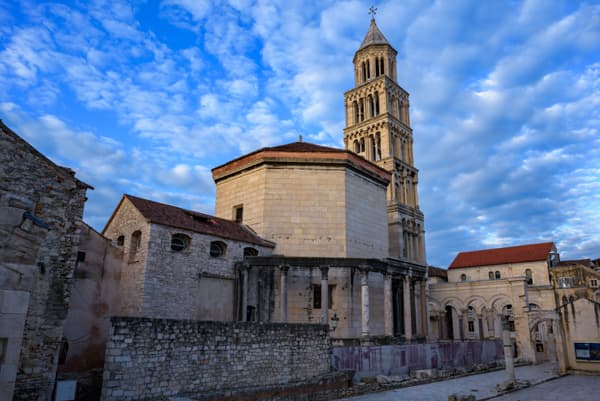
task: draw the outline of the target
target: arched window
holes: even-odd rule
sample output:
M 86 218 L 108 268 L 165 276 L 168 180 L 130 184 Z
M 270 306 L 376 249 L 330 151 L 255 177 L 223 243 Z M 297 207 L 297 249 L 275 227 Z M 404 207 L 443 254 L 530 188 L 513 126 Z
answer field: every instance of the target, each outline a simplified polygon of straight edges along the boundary
M 571 303 L 575 301 L 576 299 L 577 298 L 573 295 L 570 295 L 569 298 L 569 302 Z
M 244 257 L 247 257 L 258 256 L 258 250 L 254 248 L 250 247 L 245 247 L 243 251 Z
M 399 120 L 403 122 L 404 122 L 404 120 L 402 114 L 402 108 L 403 104 L 401 99 L 399 98 L 397 101 L 397 115 Z
M 488 273 L 489 279 L 490 280 L 494 280 L 494 273 L 495 272 L 491 271 Z
M 375 107 L 372 95 L 370 95 L 368 96 L 369 112 L 369 117 L 373 117 L 375 114 Z
M 353 103 L 354 115 L 354 122 L 356 125 L 359 121 L 359 109 L 358 104 L 355 100 Z
M 365 146 L 365 139 L 363 138 L 361 138 L 359 143 L 360 145 L 360 152 L 358 153 L 364 153 L 366 149 Z
M 129 253 L 129 258 L 130 262 L 133 262 L 136 258 L 136 256 L 141 245 L 141 231 L 137 230 L 138 231 L 133 232 L 131 236 L 130 246 Z
M 366 63 L 366 71 L 367 79 L 370 79 L 370 62 L 367 58 Z
M 501 278 L 501 274 L 500 271 L 496 271 L 495 274 L 495 279 L 499 279 Z
M 370 156 L 371 160 L 375 160 L 376 154 L 376 143 L 374 138 L 373 135 L 371 135 L 369 136 L 369 140 L 371 147 L 371 154 Z
M 375 160 L 380 160 L 381 158 L 381 143 L 380 134 L 378 131 L 375 136 Z
M 364 121 L 365 115 L 365 111 L 364 98 L 361 98 L 359 102 L 359 118 L 361 122 Z
M 467 281 L 467 277 L 466 274 L 463 273 L 462 275 L 461 273 L 460 280 L 463 282 Z
M 124 235 L 120 235 L 117 239 L 116 242 L 118 246 L 122 246 L 124 245 L 125 237 Z
M 563 294 L 562 298 L 562 302 L 563 304 L 567 304 L 568 302 L 568 300 L 565 294 L 564 296 Z
M 531 269 L 526 269 L 525 273 L 526 281 L 528 285 L 532 285 L 533 284 L 532 273 Z
M 375 61 L 376 61 L 375 66 L 375 75 L 376 77 L 380 75 L 380 71 L 379 58 L 376 58 Z
M 221 241 L 214 241 L 210 243 L 210 256 L 215 258 L 224 256 L 226 252 L 227 247 L 225 243 Z
M 358 140 L 354 140 L 353 145 L 355 154 L 356 153 L 360 153 L 360 146 Z
M 190 237 L 184 234 L 178 233 L 172 235 L 171 240 L 171 250 L 178 252 L 182 251 L 188 248 L 190 243 L 191 239 Z
M 362 62 L 362 81 L 365 82 L 366 82 L 367 79 L 367 75 L 366 66 L 365 62 Z
M 374 99 L 374 116 L 375 116 L 379 115 L 380 111 L 379 110 L 379 97 L 378 92 L 375 92 L 373 97 Z
M 383 75 L 385 74 L 384 69 L 384 59 L 382 56 L 379 60 L 380 65 L 379 68 L 380 74 Z

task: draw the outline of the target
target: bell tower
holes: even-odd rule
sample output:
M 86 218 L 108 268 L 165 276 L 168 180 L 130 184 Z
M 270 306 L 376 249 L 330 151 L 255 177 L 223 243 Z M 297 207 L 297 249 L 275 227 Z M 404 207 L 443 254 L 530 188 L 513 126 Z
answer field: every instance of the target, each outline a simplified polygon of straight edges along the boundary
M 413 133 L 410 126 L 409 109 L 409 94 L 397 83 L 396 64 L 397 51 L 392 47 L 377 26 L 372 8 L 373 15 L 367 34 L 353 57 L 355 87 L 344 94 L 345 102 L 346 126 L 344 130 L 344 142 L 346 148 L 375 163 L 392 174 L 392 179 L 387 189 L 387 205 L 389 240 L 389 256 L 422 265 L 426 264 L 424 233 L 424 215 L 419 208 L 418 195 L 418 170 L 414 167 L 413 150 Z

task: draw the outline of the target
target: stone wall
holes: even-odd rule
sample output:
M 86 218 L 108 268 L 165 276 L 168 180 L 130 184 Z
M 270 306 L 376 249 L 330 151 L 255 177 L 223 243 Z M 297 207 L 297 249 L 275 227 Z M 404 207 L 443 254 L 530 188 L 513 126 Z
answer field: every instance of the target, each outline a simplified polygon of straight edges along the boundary
M 105 370 L 103 380 L 102 401 L 150 399 L 174 395 L 191 396 L 220 391 L 241 391 L 304 381 L 330 373 L 330 342 L 327 326 L 302 324 L 229 323 L 137 318 L 116 317 L 111 319 L 113 326 L 112 334 L 107 346 Z
M 491 340 L 489 341 L 474 341 L 397 345 L 357 346 L 339 346 L 333 347 L 332 364 L 335 369 L 342 370 L 355 370 L 355 379 L 380 375 L 392 376 L 409 374 L 410 371 L 425 369 L 443 369 L 466 368 L 479 364 L 485 364 L 503 359 L 503 353 L 501 340 Z
M 10 399 L 14 384 L 14 400 L 50 400 L 54 383 L 59 349 L 62 343 L 63 325 L 67 313 L 80 236 L 80 225 L 87 185 L 76 179 L 73 171 L 56 165 L 0 122 L 0 211 L 0 287 L 4 297 L 13 293 L 12 299 L 0 308 L 0 318 L 3 322 L 3 328 L 14 327 L 13 334 L 22 330 L 23 334 L 20 346 L 13 339 L 6 341 L 7 355 L 13 360 L 19 359 L 18 371 L 0 362 L 0 388 L 2 399 Z M 21 308 L 14 309 L 15 292 L 30 294 L 24 325 L 18 323 L 22 318 Z M 3 318 L 15 316 L 10 326 L 5 326 Z

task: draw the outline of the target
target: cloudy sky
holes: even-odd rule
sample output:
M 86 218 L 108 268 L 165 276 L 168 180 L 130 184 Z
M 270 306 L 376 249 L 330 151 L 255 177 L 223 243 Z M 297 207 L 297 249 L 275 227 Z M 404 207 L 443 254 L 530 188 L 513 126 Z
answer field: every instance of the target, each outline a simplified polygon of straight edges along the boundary
M 124 192 L 212 214 L 215 190 L 209 169 L 256 148 L 293 142 L 301 133 L 306 141 L 341 148 L 344 123 L 343 92 L 353 87 L 352 58 L 369 27 L 368 1 L 216 1 L 192 0 L 132 1 L 112 0 L 57 2 L 0 0 L 0 119 L 55 162 L 75 169 L 79 178 L 95 187 L 86 205 L 85 220 L 100 231 Z M 600 1 L 548 0 L 517 1 L 397 0 L 377 3 L 377 24 L 398 52 L 398 83 L 411 94 L 411 115 L 415 144 L 415 162 L 420 171 L 420 208 L 425 212 L 428 263 L 446 268 L 458 251 L 553 240 L 564 258 L 600 257 Z

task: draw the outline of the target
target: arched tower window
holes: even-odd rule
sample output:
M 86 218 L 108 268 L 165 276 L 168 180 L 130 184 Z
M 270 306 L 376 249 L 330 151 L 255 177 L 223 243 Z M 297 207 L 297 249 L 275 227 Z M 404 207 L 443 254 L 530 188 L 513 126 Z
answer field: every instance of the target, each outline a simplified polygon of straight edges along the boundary
M 355 101 L 353 102 L 354 118 L 354 122 L 356 125 L 359 121 L 359 107 L 357 102 Z
M 373 135 L 369 135 L 370 149 L 371 152 L 370 157 L 371 160 L 375 160 L 376 156 L 376 152 L 377 152 L 376 148 L 376 144 L 375 139 Z
M 379 110 L 379 96 L 378 92 L 375 92 L 373 96 L 374 98 L 374 116 L 375 116 L 379 115 L 380 111 Z
M 381 141 L 380 134 L 378 131 L 375 136 L 375 160 L 380 160 L 381 158 Z
M 365 146 L 365 139 L 363 138 L 361 138 L 359 142 L 360 146 L 360 150 L 359 153 L 364 153 L 366 149 Z
M 364 63 L 363 61 L 361 65 L 362 69 L 362 82 L 366 82 L 367 78 L 366 65 L 365 61 Z
M 384 59 L 382 56 L 379 60 L 379 70 L 381 75 L 383 75 L 385 74 L 384 69 Z
M 353 144 L 354 152 L 358 154 L 359 152 L 360 154 L 360 146 L 358 140 L 354 140 Z
M 375 112 L 375 106 L 374 102 L 373 97 L 372 95 L 368 95 L 369 113 L 369 117 L 373 117 L 376 115 Z
M 364 121 L 365 115 L 365 111 L 364 98 L 361 98 L 359 101 L 359 118 L 361 122 Z
M 376 61 L 375 66 L 375 75 L 377 78 L 380 74 L 379 63 L 379 58 L 376 58 L 375 61 Z
M 370 62 L 367 58 L 366 63 L 366 73 L 367 79 L 370 79 Z

